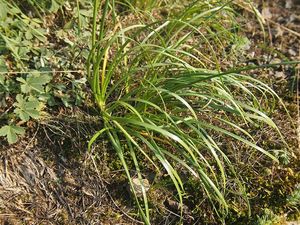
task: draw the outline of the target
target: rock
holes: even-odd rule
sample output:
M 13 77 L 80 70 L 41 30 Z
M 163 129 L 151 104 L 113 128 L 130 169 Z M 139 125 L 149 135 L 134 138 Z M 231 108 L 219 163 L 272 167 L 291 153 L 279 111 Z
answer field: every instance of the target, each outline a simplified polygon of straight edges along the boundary
M 286 77 L 286 75 L 282 72 L 276 72 L 275 75 L 276 78 L 281 78 L 281 79 Z
M 143 186 L 146 192 L 150 189 L 150 184 L 148 180 L 147 179 L 143 179 L 141 180 L 138 178 L 132 178 L 132 182 L 137 196 L 140 197 L 143 195 L 143 194 L 142 190 Z
M 292 8 L 292 0 L 286 0 L 285 7 L 285 8 L 290 9 Z
M 292 50 L 294 49 L 289 49 L 288 52 L 291 56 L 296 56 L 297 55 L 296 51 Z

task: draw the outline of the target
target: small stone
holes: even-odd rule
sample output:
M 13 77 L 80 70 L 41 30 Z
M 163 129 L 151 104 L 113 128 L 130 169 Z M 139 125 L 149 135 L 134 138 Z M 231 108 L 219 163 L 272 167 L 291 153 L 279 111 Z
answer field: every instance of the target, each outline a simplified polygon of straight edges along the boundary
M 292 8 L 292 0 L 286 0 L 285 7 L 285 8 L 290 9 Z
M 294 49 L 289 49 L 288 52 L 291 56 L 296 56 L 297 55 L 296 51 L 292 50 Z
M 148 180 L 146 179 L 141 179 L 141 180 L 138 178 L 132 178 L 132 182 L 137 196 L 140 197 L 143 195 L 143 192 L 142 190 L 143 186 L 146 192 L 150 189 L 150 185 Z
M 285 72 L 276 72 L 275 75 L 276 78 L 285 78 L 286 77 L 284 73 Z

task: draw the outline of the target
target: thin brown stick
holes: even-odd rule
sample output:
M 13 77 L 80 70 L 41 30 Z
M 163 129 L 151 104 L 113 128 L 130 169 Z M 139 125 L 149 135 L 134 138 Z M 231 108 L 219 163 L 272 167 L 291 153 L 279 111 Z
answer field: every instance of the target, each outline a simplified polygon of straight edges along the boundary
M 280 24 L 270 19 L 266 19 L 267 21 L 278 26 L 282 29 L 283 29 L 292 34 L 296 36 L 300 37 L 300 33 L 297 32 L 288 28 L 287 27 Z

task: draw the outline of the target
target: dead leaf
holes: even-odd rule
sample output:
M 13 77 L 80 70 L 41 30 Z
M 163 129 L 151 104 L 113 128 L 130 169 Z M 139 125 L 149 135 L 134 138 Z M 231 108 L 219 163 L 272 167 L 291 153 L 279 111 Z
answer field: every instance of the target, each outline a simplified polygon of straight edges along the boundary
M 275 37 L 277 38 L 278 37 L 282 37 L 284 33 L 284 31 L 280 28 L 282 27 L 278 26 L 276 28 L 276 32 Z
M 269 7 L 265 7 L 262 9 L 262 13 L 261 13 L 263 18 L 266 20 L 268 20 L 272 19 L 272 15 L 270 11 Z
M 179 202 L 169 199 L 167 199 L 164 201 L 164 205 L 170 210 L 175 213 L 179 214 L 181 210 L 181 207 Z M 192 213 L 188 206 L 187 206 L 183 204 L 182 207 L 183 218 L 186 220 L 187 224 L 191 224 L 194 219 L 192 216 Z

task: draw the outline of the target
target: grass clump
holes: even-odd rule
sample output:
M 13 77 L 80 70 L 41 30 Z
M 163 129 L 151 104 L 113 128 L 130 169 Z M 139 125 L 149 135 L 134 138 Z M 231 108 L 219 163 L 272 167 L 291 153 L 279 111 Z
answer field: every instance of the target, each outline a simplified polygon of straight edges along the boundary
M 201 184 L 201 188 L 211 202 L 216 213 L 221 217 L 227 214 L 228 208 L 226 196 L 231 191 L 228 182 L 228 176 L 238 177 L 225 148 L 218 143 L 216 136 L 233 139 L 264 154 L 271 160 L 278 161 L 271 151 L 264 149 L 257 145 L 249 129 L 257 129 L 264 125 L 273 127 L 281 138 L 280 132 L 263 107 L 262 102 L 270 102 L 278 97 L 268 86 L 253 78 L 238 73 L 246 68 L 223 70 L 221 57 L 225 54 L 220 49 L 236 38 L 236 24 L 227 24 L 234 19 L 234 13 L 228 4 L 197 1 L 191 4 L 175 8 L 168 18 L 152 18 L 152 22 L 146 23 L 127 24 L 119 20 L 118 4 L 129 8 L 133 6 L 122 2 L 106 0 L 102 3 L 98 0 L 94 0 L 92 44 L 87 65 L 88 78 L 104 127 L 92 137 L 89 143 L 89 148 L 101 136 L 108 138 L 119 158 L 125 171 L 142 218 L 147 225 L 151 223 L 148 197 L 143 182 L 143 171 L 146 167 L 145 160 L 158 172 L 165 170 L 177 191 L 179 206 L 183 206 L 183 197 L 185 192 L 182 171 L 187 171 Z M 235 179 L 235 194 L 242 196 L 247 201 L 243 186 L 239 179 Z M 141 198 L 137 195 L 131 171 L 135 171 L 141 184 Z M 98 24 L 98 12 L 101 11 L 101 18 Z

